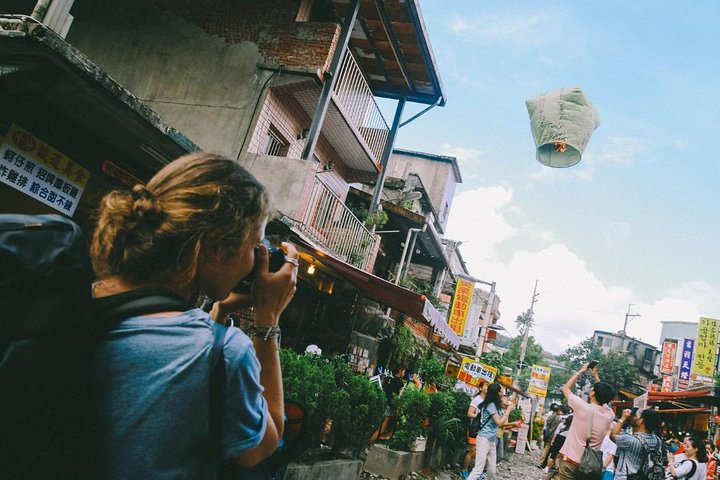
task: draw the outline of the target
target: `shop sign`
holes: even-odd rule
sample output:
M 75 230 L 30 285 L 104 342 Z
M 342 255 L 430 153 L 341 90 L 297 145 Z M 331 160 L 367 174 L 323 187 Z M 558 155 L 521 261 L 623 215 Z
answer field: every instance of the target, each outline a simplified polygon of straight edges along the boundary
M 672 374 L 674 367 L 677 348 L 677 342 L 672 340 L 665 340 L 663 343 L 660 370 L 661 373 Z
M 470 306 L 474 289 L 474 282 L 458 278 L 452 308 L 449 317 L 448 323 L 452 329 L 457 335 L 462 336 L 464 332 Z
M 662 382 L 661 391 L 664 392 L 668 392 L 672 391 L 673 379 L 674 378 L 670 375 L 663 375 L 662 378 Z
M 697 341 L 695 347 L 695 360 L 692 369 L 692 373 L 702 376 L 709 377 L 713 376 L 716 352 L 718 341 L 718 332 L 720 328 L 720 320 L 701 317 L 698 327 Z
M 695 341 L 692 339 L 684 339 L 679 371 L 679 378 L 678 385 L 682 388 L 687 388 L 689 384 L 691 369 L 693 358 L 693 354 Z
M 491 366 L 474 361 L 466 357 L 465 356 L 462 360 L 457 378 L 462 381 L 474 386 L 478 386 L 481 381 L 485 381 L 492 382 L 497 374 L 497 369 Z
M 25 194 L 69 216 L 74 214 L 90 175 L 89 171 L 41 140 L 16 125 L 12 125 L 0 148 L 0 181 Z
M 528 394 L 540 397 L 546 397 L 547 393 L 547 389 L 552 368 L 543 366 L 533 365 L 531 370 L 530 381 L 528 389 Z

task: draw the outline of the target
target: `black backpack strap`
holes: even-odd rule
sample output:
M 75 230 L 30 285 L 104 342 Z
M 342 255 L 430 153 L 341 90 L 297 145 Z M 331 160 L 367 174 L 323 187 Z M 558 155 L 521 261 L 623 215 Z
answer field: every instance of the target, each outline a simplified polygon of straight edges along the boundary
M 94 313 L 100 316 L 107 322 L 117 322 L 131 317 L 167 311 L 186 311 L 194 308 L 187 300 L 170 290 L 157 288 L 145 288 L 132 290 L 108 296 L 93 299 L 93 305 Z
M 211 374 L 209 388 L 209 399 L 208 404 L 209 414 L 208 418 L 209 440 L 208 445 L 210 458 L 221 458 L 222 440 L 222 417 L 224 408 L 226 388 L 226 371 L 223 351 L 225 338 L 228 329 L 219 324 L 213 326 L 214 340 L 211 355 Z

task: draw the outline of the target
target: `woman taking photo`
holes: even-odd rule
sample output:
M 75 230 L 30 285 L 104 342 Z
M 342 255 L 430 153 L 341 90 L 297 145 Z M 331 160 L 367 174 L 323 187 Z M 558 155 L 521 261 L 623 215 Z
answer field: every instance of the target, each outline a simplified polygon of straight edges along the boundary
M 517 402 L 515 399 L 511 401 L 506 411 L 502 413 L 502 397 L 506 396 L 500 383 L 493 383 L 488 388 L 486 396 L 477 409 L 481 418 L 481 427 L 476 439 L 476 450 L 475 465 L 467 480 L 478 480 L 487 465 L 487 480 L 494 480 L 496 473 L 496 445 L 498 429 L 504 426 L 513 424 L 507 421 L 510 413 L 514 409 Z
M 220 459 L 228 459 L 243 467 L 251 467 L 274 453 L 283 432 L 283 395 L 279 356 L 279 318 L 295 292 L 298 253 L 291 244 L 282 244 L 288 260 L 275 274 L 268 271 L 268 249 L 260 244 L 271 211 L 266 189 L 236 162 L 212 154 L 200 153 L 183 156 L 163 168 L 146 185 L 137 185 L 130 191 L 114 191 L 102 198 L 90 253 L 98 280 L 92 288 L 97 301 L 159 290 L 191 302 L 203 294 L 216 301 L 210 313 L 190 307 L 130 317 L 114 324 L 106 333 L 94 357 L 92 377 L 94 394 L 89 414 L 94 432 L 87 452 L 91 478 L 216 478 Z M 249 305 L 253 306 L 255 330 L 251 340 L 240 329 L 224 327 L 229 313 Z M 254 270 L 254 278 L 249 296 L 231 293 L 234 287 Z M 218 390 L 212 389 L 217 364 L 224 368 Z
M 674 478 L 680 480 L 706 480 L 706 470 L 707 454 L 704 441 L 700 437 L 692 436 L 687 436 L 683 442 L 685 458 L 675 464 L 674 453 L 667 452 L 668 459 L 667 472 Z

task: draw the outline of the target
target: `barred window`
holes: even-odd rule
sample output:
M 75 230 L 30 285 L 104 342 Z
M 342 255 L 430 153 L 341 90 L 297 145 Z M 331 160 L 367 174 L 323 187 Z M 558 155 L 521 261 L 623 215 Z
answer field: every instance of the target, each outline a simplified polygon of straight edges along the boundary
M 279 136 L 272 131 L 268 129 L 267 136 L 266 145 L 264 151 L 265 155 L 276 156 L 285 156 L 287 153 L 289 145 L 283 142 Z

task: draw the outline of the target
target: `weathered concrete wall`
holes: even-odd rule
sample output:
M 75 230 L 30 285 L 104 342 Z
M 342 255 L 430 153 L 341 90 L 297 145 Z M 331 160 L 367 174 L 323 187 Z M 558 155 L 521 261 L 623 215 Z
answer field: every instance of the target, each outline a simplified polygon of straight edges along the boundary
M 315 163 L 291 158 L 251 154 L 245 154 L 240 157 L 239 162 L 246 168 L 268 188 L 275 208 L 290 218 L 299 219 L 306 210 L 313 184 L 312 179 L 315 174 Z
M 91 0 L 76 0 L 72 12 L 76 19 L 66 39 L 162 116 L 165 121 L 182 132 L 203 149 L 235 157 L 241 149 L 247 131 L 254 118 L 253 114 L 264 83 L 273 72 L 257 70 L 257 65 L 261 60 L 258 45 L 251 42 L 231 44 L 221 37 L 210 34 L 179 16 L 138 0 L 124 0 L 116 2 L 98 2 Z
M 371 473 L 385 477 L 391 480 L 397 480 L 402 474 L 420 470 L 423 466 L 425 452 L 403 452 L 392 450 L 383 445 L 374 444 L 370 449 L 364 465 L 364 470 Z
M 351 480 L 360 478 L 363 465 L 362 461 L 357 460 L 338 460 L 318 462 L 317 463 L 308 465 L 295 463 L 289 464 L 282 480 L 324 480 L 328 479 L 337 480 Z
M 426 189 L 434 208 L 438 215 L 441 225 L 445 228 L 451 208 L 456 186 L 456 180 L 453 168 L 450 162 L 432 160 L 424 157 L 403 153 L 394 152 L 391 156 L 388 175 L 399 178 L 406 178 L 410 172 L 419 175 Z

